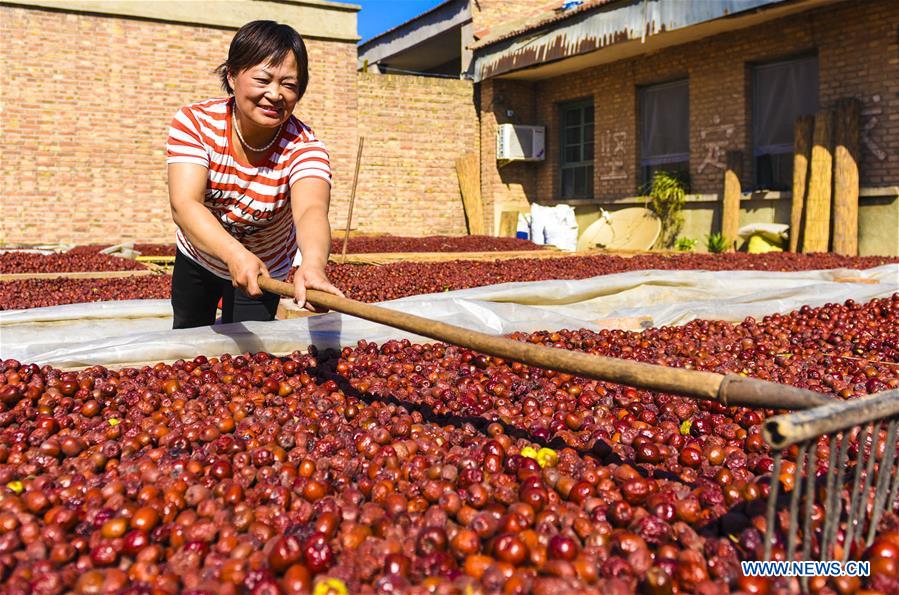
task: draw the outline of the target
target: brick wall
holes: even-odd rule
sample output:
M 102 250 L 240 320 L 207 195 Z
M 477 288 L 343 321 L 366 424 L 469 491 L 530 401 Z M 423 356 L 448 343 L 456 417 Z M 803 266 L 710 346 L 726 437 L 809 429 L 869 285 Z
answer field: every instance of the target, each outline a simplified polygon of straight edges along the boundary
M 504 210 L 528 210 L 528 198 L 536 195 L 536 171 L 534 163 L 512 162 L 498 168 L 496 158 L 496 137 L 499 124 L 532 124 L 537 116 L 534 83 L 500 79 L 490 79 L 481 83 L 481 126 L 480 133 L 482 152 L 481 187 L 487 218 L 487 230 L 495 233 L 499 213 Z
M 353 229 L 408 235 L 466 234 L 466 226 L 454 160 L 467 152 L 478 152 L 478 125 L 472 82 L 462 80 L 358 73 L 358 110 L 359 134 L 366 136 L 353 216 Z M 336 211 L 341 226 L 345 224 L 345 209 Z
M 500 25 L 523 19 L 529 19 L 546 11 L 554 9 L 562 4 L 562 0 L 472 0 L 470 4 L 471 10 L 473 32 L 476 38 L 483 38 L 487 36 Z
M 168 204 L 163 147 L 173 113 L 184 104 L 224 94 L 211 71 L 225 58 L 234 30 L 92 15 L 0 6 L 0 69 L 3 79 L 0 107 L 3 131 L 0 135 L 0 210 L 0 242 L 48 242 L 173 241 L 174 235 Z M 342 220 L 351 183 L 356 134 L 356 102 L 355 43 L 306 39 L 310 57 L 311 83 L 295 114 L 312 126 L 330 147 L 335 175 L 333 221 Z
M 535 186 L 533 192 L 523 192 L 532 201 L 548 201 L 558 197 L 559 132 L 558 103 L 592 96 L 595 108 L 595 148 L 594 186 L 596 199 L 608 199 L 634 195 L 639 184 L 638 158 L 637 86 L 688 76 L 690 89 L 690 172 L 694 193 L 720 193 L 724 152 L 735 148 L 744 150 L 744 188 L 752 181 L 748 64 L 778 59 L 807 51 L 817 51 L 819 68 L 819 98 L 822 108 L 832 107 L 837 99 L 853 95 L 863 101 L 863 126 L 868 132 L 862 149 L 861 182 L 863 186 L 899 185 L 899 4 L 886 0 L 872 0 L 863 4 L 848 2 L 671 48 L 637 58 L 591 68 L 531 84 L 518 83 L 519 94 L 532 90 L 536 118 L 522 123 L 547 125 L 547 161 L 540 164 L 517 164 L 497 170 L 488 125 L 482 130 L 484 180 L 499 180 L 514 166 L 514 177 L 524 180 L 533 175 Z M 499 88 L 511 81 L 489 80 L 482 83 L 482 122 L 490 122 L 501 116 L 494 103 Z M 486 201 L 521 201 L 521 190 L 490 182 L 484 188 Z M 530 99 L 518 97 L 515 102 L 527 104 Z

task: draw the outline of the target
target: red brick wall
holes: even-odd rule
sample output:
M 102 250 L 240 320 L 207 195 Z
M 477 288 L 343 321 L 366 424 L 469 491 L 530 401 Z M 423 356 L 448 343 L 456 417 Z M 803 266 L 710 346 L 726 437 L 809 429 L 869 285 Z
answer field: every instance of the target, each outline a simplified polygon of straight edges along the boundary
M 174 234 L 168 204 L 163 146 L 173 113 L 184 104 L 224 94 L 211 71 L 225 58 L 234 31 L 170 23 L 0 6 L 0 68 L 4 81 L 0 104 L 4 132 L 0 136 L 0 210 L 0 242 L 48 242 L 173 241 Z M 295 113 L 314 128 L 331 150 L 335 177 L 332 221 L 342 220 L 351 182 L 356 136 L 356 49 L 354 43 L 309 40 L 311 86 Z
M 470 0 L 473 32 L 476 38 L 486 37 L 500 25 L 523 19 L 531 20 L 535 16 L 559 6 L 563 3 L 561 0 Z
M 353 229 L 408 235 L 466 234 L 466 226 L 454 160 L 467 152 L 478 152 L 478 124 L 472 82 L 463 80 L 359 73 L 358 82 L 358 110 L 359 134 L 366 136 L 353 217 Z M 341 227 L 345 223 L 345 209 L 337 212 Z
M 487 217 L 487 230 L 492 233 L 499 213 L 503 210 L 528 210 L 528 197 L 536 196 L 536 172 L 535 163 L 512 162 L 498 168 L 496 158 L 496 137 L 499 124 L 532 124 L 537 116 L 534 87 L 534 83 L 499 79 L 490 79 L 480 84 L 481 112 L 481 124 L 480 135 L 482 151 L 481 188 Z
M 863 127 L 869 130 L 862 150 L 861 177 L 862 186 L 899 185 L 899 4 L 888 0 L 872 0 L 863 4 L 848 2 L 702 40 L 633 59 L 587 69 L 539 82 L 534 86 L 533 99 L 537 107 L 534 120 L 521 122 L 547 125 L 547 161 L 541 164 L 516 164 L 518 178 L 535 178 L 535 191 L 526 193 L 531 201 L 548 201 L 558 197 L 558 103 L 593 96 L 596 122 L 594 184 L 596 199 L 606 199 L 634 195 L 639 184 L 638 165 L 637 86 L 687 76 L 690 84 L 690 108 L 691 180 L 694 193 L 719 193 L 723 171 L 714 164 L 723 162 L 725 150 L 744 150 L 744 188 L 752 181 L 748 63 L 772 60 L 811 50 L 817 50 L 819 67 L 819 99 L 822 107 L 832 107 L 837 99 L 853 95 L 863 100 Z M 482 132 L 484 180 L 503 178 L 506 168 L 496 171 L 490 131 L 486 126 Z M 488 122 L 496 117 L 491 105 L 498 88 L 509 81 L 494 80 L 482 83 L 482 120 Z M 518 193 L 497 183 L 483 188 L 487 201 L 519 200 Z

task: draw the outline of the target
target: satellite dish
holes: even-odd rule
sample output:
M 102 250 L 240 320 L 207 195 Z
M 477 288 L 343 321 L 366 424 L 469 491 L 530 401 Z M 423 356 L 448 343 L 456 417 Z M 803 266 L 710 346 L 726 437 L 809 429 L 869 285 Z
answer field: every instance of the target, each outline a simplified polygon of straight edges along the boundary
M 592 249 L 617 250 L 649 250 L 655 243 L 661 231 L 661 222 L 652 210 L 641 207 L 633 207 L 610 213 L 587 227 L 578 239 L 577 250 L 582 251 Z

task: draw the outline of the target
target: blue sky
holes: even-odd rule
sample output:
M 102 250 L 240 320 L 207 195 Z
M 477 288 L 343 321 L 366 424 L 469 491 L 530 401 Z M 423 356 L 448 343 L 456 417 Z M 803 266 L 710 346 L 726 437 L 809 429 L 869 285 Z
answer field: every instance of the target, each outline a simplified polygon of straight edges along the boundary
M 409 20 L 441 3 L 444 0 L 348 0 L 354 4 L 360 5 L 362 9 L 358 14 L 358 33 L 363 42 L 400 24 Z

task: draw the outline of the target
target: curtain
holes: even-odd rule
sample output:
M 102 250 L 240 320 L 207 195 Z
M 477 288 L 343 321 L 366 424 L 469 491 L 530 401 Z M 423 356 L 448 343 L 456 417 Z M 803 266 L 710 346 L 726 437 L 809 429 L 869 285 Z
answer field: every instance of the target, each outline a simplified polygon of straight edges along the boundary
M 753 122 L 752 126 L 754 154 L 758 155 L 792 152 L 795 120 L 800 115 L 812 115 L 818 110 L 818 68 L 816 56 L 758 66 L 753 69 Z
M 687 79 L 643 88 L 640 96 L 641 118 L 641 162 L 645 166 L 689 161 L 689 89 Z

